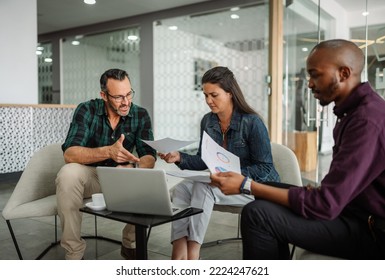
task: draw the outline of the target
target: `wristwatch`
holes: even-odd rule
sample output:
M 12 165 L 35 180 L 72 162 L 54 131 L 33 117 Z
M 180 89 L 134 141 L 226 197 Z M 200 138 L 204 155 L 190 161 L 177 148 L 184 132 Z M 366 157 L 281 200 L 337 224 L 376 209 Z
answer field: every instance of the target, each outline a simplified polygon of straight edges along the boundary
M 251 185 L 252 179 L 247 177 L 246 176 L 246 181 L 244 183 L 241 187 L 240 192 L 241 190 L 241 193 L 250 195 L 251 193 Z

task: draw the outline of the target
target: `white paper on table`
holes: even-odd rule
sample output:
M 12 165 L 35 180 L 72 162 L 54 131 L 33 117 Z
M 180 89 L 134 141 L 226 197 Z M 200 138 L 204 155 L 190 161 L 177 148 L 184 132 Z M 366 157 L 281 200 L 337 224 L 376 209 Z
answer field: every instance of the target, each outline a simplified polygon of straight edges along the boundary
M 141 140 L 156 150 L 161 153 L 168 153 L 172 151 L 176 151 L 181 148 L 189 145 L 197 141 L 185 141 L 177 140 L 170 138 L 166 138 L 162 139 L 153 141 L 147 140 Z
M 240 163 L 239 157 L 226 150 L 215 142 L 204 130 L 202 141 L 202 145 L 201 149 L 202 159 L 205 163 L 211 172 L 211 173 L 215 173 L 229 171 L 233 171 L 241 174 Z
M 166 174 L 177 177 L 188 179 L 195 181 L 206 183 L 210 183 L 211 181 L 210 176 L 210 172 L 208 171 L 185 170 L 166 170 Z

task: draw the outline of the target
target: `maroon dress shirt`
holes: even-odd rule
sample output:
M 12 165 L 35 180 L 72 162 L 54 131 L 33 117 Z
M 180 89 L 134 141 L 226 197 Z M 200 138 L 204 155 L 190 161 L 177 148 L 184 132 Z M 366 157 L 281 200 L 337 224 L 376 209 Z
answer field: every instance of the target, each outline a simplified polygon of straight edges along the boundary
M 383 98 L 373 91 L 369 83 L 361 83 L 354 91 L 340 106 L 334 106 L 334 114 L 338 117 L 333 133 L 334 143 L 332 160 L 328 174 L 323 179 L 319 188 L 309 190 L 302 187 L 294 187 L 289 189 L 289 202 L 292 210 L 306 218 L 331 220 L 337 217 L 347 206 L 351 206 L 364 212 L 385 218 L 385 102 Z

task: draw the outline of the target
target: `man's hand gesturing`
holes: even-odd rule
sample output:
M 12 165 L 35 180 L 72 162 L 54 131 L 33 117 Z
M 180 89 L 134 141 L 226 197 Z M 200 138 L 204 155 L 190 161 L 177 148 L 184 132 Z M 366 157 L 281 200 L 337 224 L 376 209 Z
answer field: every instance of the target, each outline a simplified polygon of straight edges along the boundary
M 123 142 L 125 138 L 124 134 L 121 134 L 120 138 L 112 145 L 110 147 L 110 158 L 114 160 L 114 161 L 118 163 L 133 162 L 139 162 L 139 158 L 138 158 L 125 149 L 123 145 Z

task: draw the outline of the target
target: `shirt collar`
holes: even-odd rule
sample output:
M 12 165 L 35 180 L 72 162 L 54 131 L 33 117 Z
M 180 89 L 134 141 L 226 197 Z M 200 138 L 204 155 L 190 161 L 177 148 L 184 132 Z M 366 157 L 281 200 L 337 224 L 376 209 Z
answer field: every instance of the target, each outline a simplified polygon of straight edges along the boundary
M 353 109 L 355 109 L 368 92 L 368 91 L 372 91 L 370 84 L 367 82 L 365 82 L 356 87 L 353 91 L 339 106 L 335 106 L 333 109 L 335 115 L 339 118 L 343 117 L 345 115 L 350 111 Z
M 236 110 L 234 110 L 232 114 L 230 124 L 230 128 L 234 130 L 238 130 L 239 128 L 241 117 L 241 113 L 240 113 Z M 213 113 L 212 113 L 210 117 L 210 122 L 212 125 L 213 126 L 218 128 L 219 129 L 220 129 L 219 125 L 218 118 L 217 114 Z

